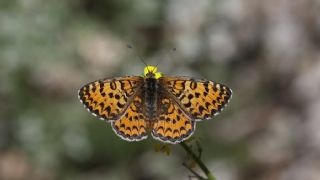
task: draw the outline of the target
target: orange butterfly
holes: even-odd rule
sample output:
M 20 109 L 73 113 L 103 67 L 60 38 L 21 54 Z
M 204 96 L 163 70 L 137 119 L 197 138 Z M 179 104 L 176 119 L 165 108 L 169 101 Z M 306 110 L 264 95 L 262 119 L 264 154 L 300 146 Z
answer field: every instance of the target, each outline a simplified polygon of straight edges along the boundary
M 100 80 L 92 82 L 82 87 L 79 91 L 79 99 L 90 112 L 101 119 L 111 123 L 113 129 L 122 139 L 130 141 L 139 141 L 147 138 L 149 129 L 154 138 L 163 142 L 175 144 L 183 141 L 189 138 L 195 130 L 196 122 L 205 119 L 210 119 L 219 113 L 231 99 L 232 94 L 232 90 L 226 86 L 212 81 L 182 77 L 170 77 L 164 76 L 153 66 L 147 66 L 144 70 L 144 76 L 131 76 Z

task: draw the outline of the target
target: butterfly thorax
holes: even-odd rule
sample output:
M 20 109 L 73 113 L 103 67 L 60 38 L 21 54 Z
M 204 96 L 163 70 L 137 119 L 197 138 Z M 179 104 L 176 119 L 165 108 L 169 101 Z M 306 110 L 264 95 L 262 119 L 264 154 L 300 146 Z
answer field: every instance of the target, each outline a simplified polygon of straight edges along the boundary
M 147 77 L 143 80 L 145 81 L 144 84 L 143 91 L 145 107 L 145 114 L 148 120 L 151 121 L 155 120 L 157 107 L 156 108 L 157 100 L 158 85 L 158 81 L 156 78 L 152 77 Z

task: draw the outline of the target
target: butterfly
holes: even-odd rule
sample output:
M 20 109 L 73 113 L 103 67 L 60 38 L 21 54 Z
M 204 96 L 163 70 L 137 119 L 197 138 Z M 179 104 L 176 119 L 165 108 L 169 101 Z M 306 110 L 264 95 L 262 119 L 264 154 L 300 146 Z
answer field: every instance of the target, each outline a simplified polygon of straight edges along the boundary
M 212 118 L 223 110 L 223 109 L 230 100 L 232 95 L 232 90 L 226 86 L 222 84 L 202 79 L 196 79 L 188 77 L 175 77 L 163 76 L 163 74 L 157 71 L 157 67 L 151 66 L 145 66 L 143 76 L 131 76 L 105 79 L 94 81 L 85 85 L 77 92 L 81 103 L 83 103 L 85 108 L 95 116 L 101 119 L 111 123 L 112 128 L 118 136 L 127 141 L 139 141 L 147 138 L 149 132 L 151 131 L 151 135 L 156 139 L 166 143 L 176 144 L 189 138 L 194 133 L 196 126 L 196 122 Z

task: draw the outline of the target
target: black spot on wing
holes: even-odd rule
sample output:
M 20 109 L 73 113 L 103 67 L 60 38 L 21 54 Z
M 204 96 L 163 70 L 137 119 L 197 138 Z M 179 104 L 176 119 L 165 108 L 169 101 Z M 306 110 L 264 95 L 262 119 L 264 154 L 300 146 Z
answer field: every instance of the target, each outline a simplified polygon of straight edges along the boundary
M 110 88 L 113 90 L 116 90 L 117 87 L 115 82 L 111 82 L 110 84 Z
M 187 103 L 183 105 L 187 108 L 191 107 L 191 102 L 190 101 Z
M 126 105 L 125 104 L 121 104 L 120 102 L 117 102 L 117 106 L 120 108 L 122 108 Z
M 110 115 L 111 109 L 110 105 L 109 107 L 108 105 L 105 110 L 107 111 L 108 115 Z
M 199 111 L 201 115 L 205 109 L 204 107 L 200 105 L 199 107 Z
M 120 99 L 120 95 L 116 94 L 115 97 L 118 101 Z
M 195 90 L 197 88 L 197 84 L 193 79 L 190 84 L 190 88 L 193 90 Z
M 165 131 L 165 133 L 169 131 L 172 132 L 172 129 L 168 127 Z
M 100 109 L 103 110 L 105 105 L 106 104 L 102 102 L 98 105 L 102 108 Z
M 139 130 L 137 126 L 133 126 L 132 129 L 132 130 L 136 129 L 138 132 Z

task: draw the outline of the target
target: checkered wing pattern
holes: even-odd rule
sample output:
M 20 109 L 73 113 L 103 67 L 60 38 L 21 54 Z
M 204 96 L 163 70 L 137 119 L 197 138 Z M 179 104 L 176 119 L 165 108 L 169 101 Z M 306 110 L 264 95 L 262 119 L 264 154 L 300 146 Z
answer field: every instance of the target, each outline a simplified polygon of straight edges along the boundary
M 152 135 L 154 138 L 164 142 L 173 144 L 178 143 L 187 139 L 192 135 L 195 129 L 195 122 L 190 119 L 181 109 L 177 103 L 171 98 L 170 98 L 166 92 L 160 92 L 158 98 L 158 112 L 157 121 L 153 125 Z
M 88 84 L 84 86 L 80 89 L 78 94 L 80 101 L 84 104 L 85 108 L 89 111 L 95 116 L 99 117 L 100 119 L 107 120 L 115 120 L 120 119 L 130 105 L 133 98 L 139 89 L 143 84 L 143 78 L 138 76 L 129 76 L 127 77 L 123 77 L 111 79 L 107 79 L 95 81 Z
M 196 120 L 210 119 L 222 111 L 231 98 L 232 94 L 231 89 L 226 86 L 222 84 L 211 81 L 196 79 L 185 77 L 163 77 L 159 79 L 161 85 L 165 89 L 171 94 L 173 99 L 180 104 L 180 107 L 191 119 Z
M 113 129 L 116 133 L 118 135 L 123 139 L 130 141 L 139 141 L 144 139 L 147 138 L 147 123 L 146 118 L 143 112 L 142 100 L 140 94 L 139 94 L 134 97 L 134 98 L 132 103 L 130 104 L 125 113 L 119 120 L 116 120 L 112 122 L 112 127 Z

